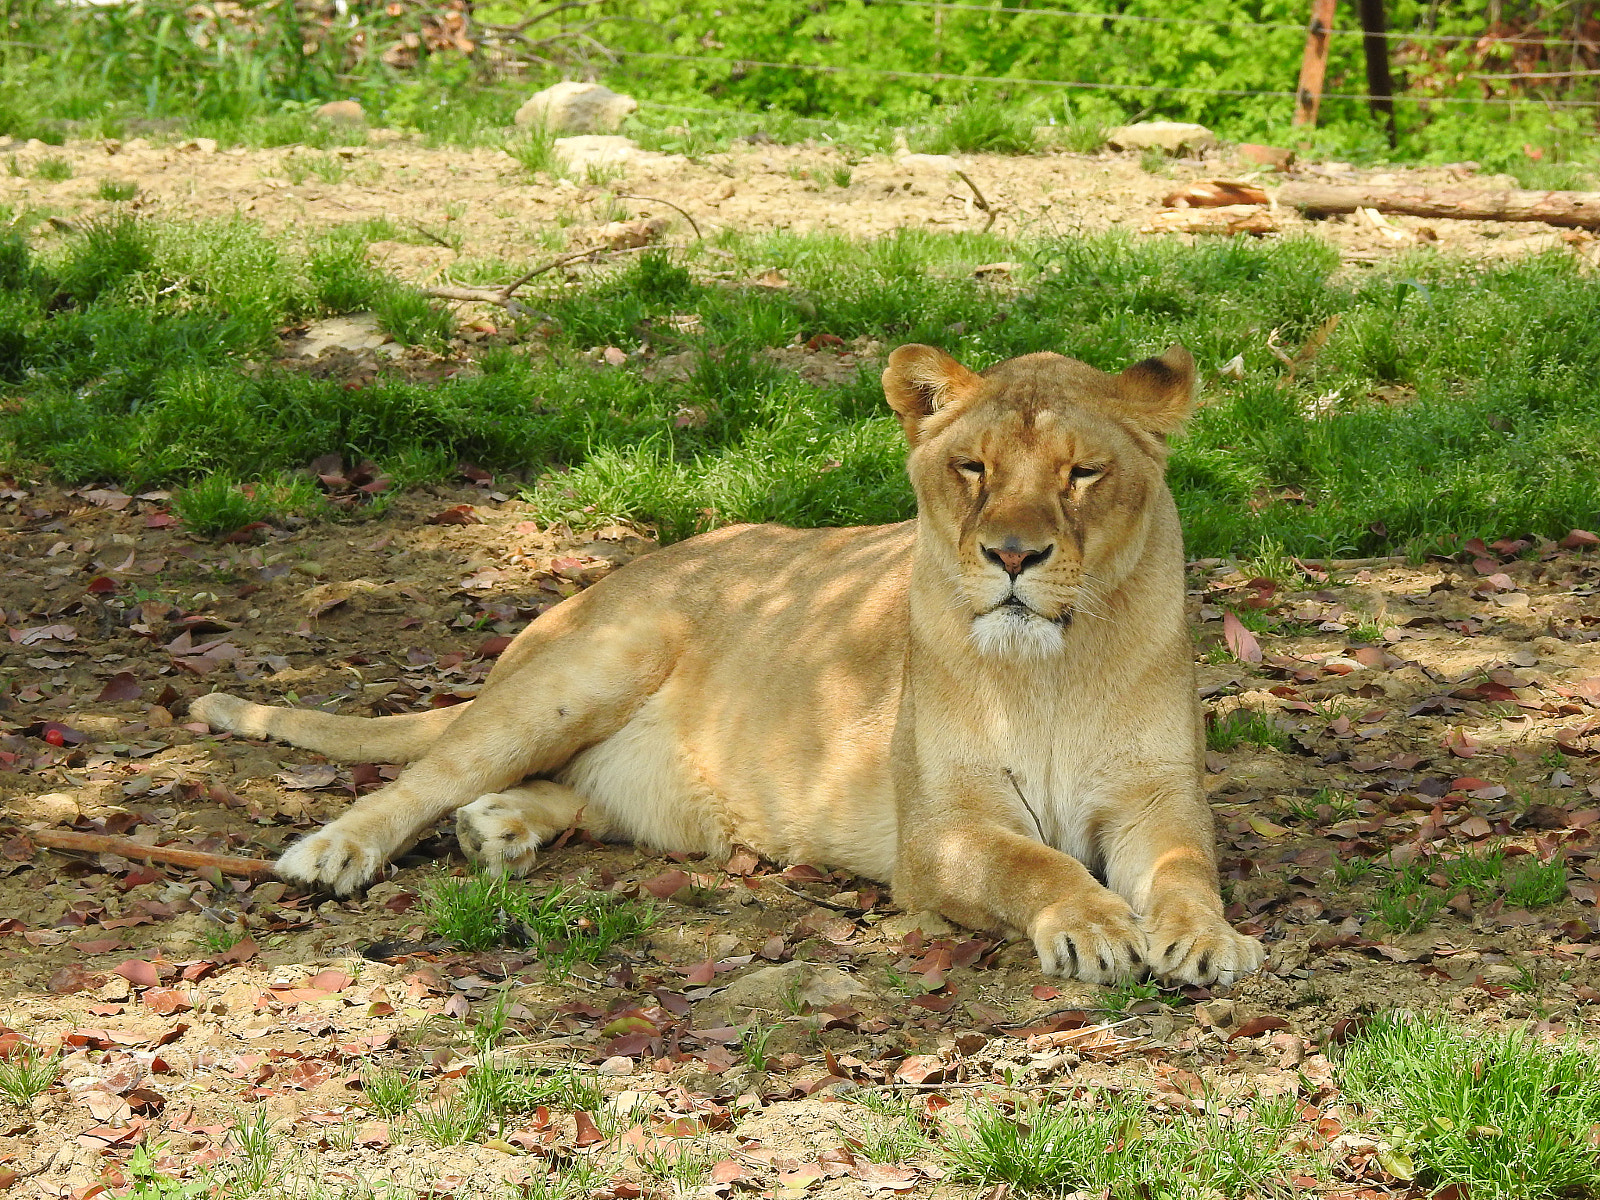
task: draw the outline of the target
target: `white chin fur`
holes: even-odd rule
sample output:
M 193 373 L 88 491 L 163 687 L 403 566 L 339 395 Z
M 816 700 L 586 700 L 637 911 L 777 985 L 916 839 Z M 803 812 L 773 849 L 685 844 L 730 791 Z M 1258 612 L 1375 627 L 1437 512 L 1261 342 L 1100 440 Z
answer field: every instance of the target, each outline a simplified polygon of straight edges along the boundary
M 1002 608 L 981 615 L 972 622 L 970 636 L 974 645 L 982 655 L 1000 658 L 1041 658 L 1062 652 L 1065 644 L 1065 632 L 1060 625 L 1039 616 Z

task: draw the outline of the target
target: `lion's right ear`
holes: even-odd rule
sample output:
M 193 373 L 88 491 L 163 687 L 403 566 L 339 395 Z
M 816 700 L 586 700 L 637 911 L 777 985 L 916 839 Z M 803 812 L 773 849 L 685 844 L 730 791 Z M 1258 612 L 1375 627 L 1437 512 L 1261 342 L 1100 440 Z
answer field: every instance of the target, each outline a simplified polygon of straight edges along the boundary
M 980 378 L 943 351 L 927 345 L 911 344 L 898 347 L 890 355 L 881 379 L 887 401 L 900 420 L 908 441 L 915 446 L 920 438 L 924 420 L 937 412 L 963 402 L 973 394 L 981 382 Z

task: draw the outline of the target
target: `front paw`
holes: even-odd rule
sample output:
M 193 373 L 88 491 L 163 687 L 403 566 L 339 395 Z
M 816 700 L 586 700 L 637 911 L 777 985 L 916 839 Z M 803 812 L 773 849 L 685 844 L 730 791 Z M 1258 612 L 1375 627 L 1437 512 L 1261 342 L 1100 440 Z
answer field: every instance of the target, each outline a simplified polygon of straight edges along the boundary
M 1040 912 L 1029 931 L 1038 951 L 1045 973 L 1108 985 L 1144 972 L 1147 952 L 1146 936 L 1126 902 L 1107 890 L 1102 895 L 1056 902 Z
M 1163 980 L 1182 984 L 1205 985 L 1214 983 L 1226 985 L 1261 968 L 1265 958 L 1265 949 L 1259 941 L 1234 930 L 1223 917 L 1209 906 L 1187 901 L 1177 901 L 1157 906 L 1146 922 L 1151 968 Z
M 373 883 L 383 871 L 389 855 L 382 845 L 336 821 L 294 843 L 278 860 L 275 870 L 280 878 L 314 891 L 327 891 L 341 897 L 348 896 Z
M 491 792 L 458 809 L 455 817 L 458 842 L 468 856 L 480 862 L 490 871 L 520 876 L 529 872 L 536 863 L 541 840 L 523 810 L 513 797 Z

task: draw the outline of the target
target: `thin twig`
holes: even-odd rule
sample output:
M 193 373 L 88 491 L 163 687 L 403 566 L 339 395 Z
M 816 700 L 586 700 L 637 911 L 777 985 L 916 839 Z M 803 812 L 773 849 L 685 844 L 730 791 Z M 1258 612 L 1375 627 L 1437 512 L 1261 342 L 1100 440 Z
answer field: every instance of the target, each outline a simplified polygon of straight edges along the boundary
M 212 854 L 175 846 L 150 845 L 123 836 L 54 830 L 24 832 L 35 846 L 49 849 L 93 853 L 110 853 L 133 861 L 158 862 L 196 869 L 215 869 L 225 874 L 247 877 L 271 875 L 276 865 L 269 860 Z
M 957 169 L 954 173 L 967 184 L 974 194 L 976 206 L 986 213 L 991 211 L 991 206 L 973 180 L 964 172 Z
M 964 171 L 957 170 L 953 172 L 973 191 L 976 206 L 989 216 L 982 232 L 987 233 L 995 222 L 998 212 L 992 207 L 976 184 Z
M 694 219 L 685 209 L 670 201 L 661 198 L 645 196 L 631 193 L 616 193 L 616 199 L 631 199 L 663 204 L 674 209 L 684 216 L 694 231 L 697 240 L 703 240 L 703 234 Z
M 1041 822 L 1024 795 L 1014 773 L 1010 768 L 1006 768 L 1004 774 L 1012 786 L 1018 798 L 1034 822 L 1040 843 L 1048 844 L 1043 834 Z
M 774 876 L 761 877 L 778 888 L 798 898 L 825 908 L 843 913 L 854 913 L 862 910 L 855 908 L 832 901 L 815 897 L 789 886 Z
M 454 250 L 458 248 L 441 236 L 433 232 L 419 222 L 406 218 L 407 223 L 418 232 L 441 247 Z
M 621 255 L 656 248 L 649 245 L 637 247 L 611 248 L 598 247 L 567 254 L 534 268 L 504 287 L 472 287 L 451 285 L 422 288 L 422 293 L 431 297 L 456 301 L 486 303 L 501 306 L 515 313 L 532 313 L 513 299 L 513 292 L 534 278 L 556 268 L 578 260 L 600 255 Z

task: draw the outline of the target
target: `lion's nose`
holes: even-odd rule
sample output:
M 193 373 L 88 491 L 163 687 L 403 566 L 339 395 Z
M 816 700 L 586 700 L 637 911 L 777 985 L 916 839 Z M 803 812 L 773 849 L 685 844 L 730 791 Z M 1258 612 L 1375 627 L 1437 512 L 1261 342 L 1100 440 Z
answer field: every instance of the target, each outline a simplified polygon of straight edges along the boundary
M 1016 578 L 1026 569 L 1044 562 L 1053 551 L 1053 544 L 1040 549 L 1023 549 L 1017 539 L 1009 539 L 999 548 L 984 546 L 981 551 L 988 560 L 1001 566 L 1012 578 Z

